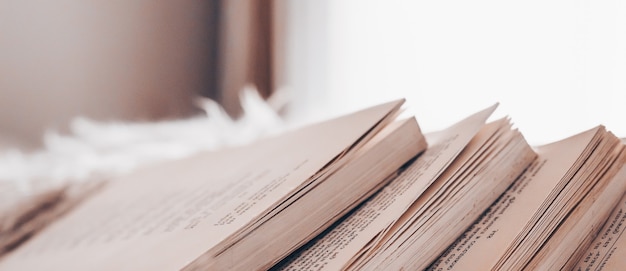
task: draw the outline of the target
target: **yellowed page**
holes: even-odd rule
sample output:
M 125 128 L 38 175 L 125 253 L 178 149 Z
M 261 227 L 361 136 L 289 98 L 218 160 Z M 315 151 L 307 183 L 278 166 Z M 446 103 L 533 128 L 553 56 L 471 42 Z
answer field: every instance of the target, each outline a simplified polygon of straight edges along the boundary
M 626 159 L 626 154 L 622 148 L 617 148 L 615 152 L 620 153 L 618 157 L 601 179 L 583 199 L 574 210 L 570 213 L 566 219 L 542 246 L 540 251 L 534 256 L 532 260 L 525 268 L 527 270 L 562 270 L 566 268 L 571 271 L 572 266 L 566 267 L 567 263 L 573 258 L 579 258 L 584 248 L 588 247 L 593 238 L 598 232 L 606 220 L 610 213 L 626 190 L 626 170 L 620 171 Z
M 529 231 L 516 240 L 515 246 L 511 248 L 495 268 L 507 270 L 520 270 L 524 268 L 532 258 L 549 239 L 563 222 L 564 223 L 567 216 L 576 206 L 580 204 L 585 195 L 593 188 L 597 186 L 603 175 L 605 175 L 619 154 L 619 150 L 621 146 L 618 139 L 609 132 L 604 131 L 598 143 L 582 165 L 574 165 L 570 168 L 577 171 L 571 178 L 565 178 L 563 183 L 553 190 L 553 195 L 544 202 L 547 207 L 544 213 L 537 216 L 539 220 L 532 220 L 528 225 Z
M 85 183 L 78 183 L 61 186 L 27 198 L 8 209 L 3 210 L 0 220 L 0 258 L 10 251 L 15 249 L 24 242 L 51 223 L 56 220 L 76 206 L 83 200 L 94 193 L 105 184 L 96 180 Z
M 451 127 L 443 131 L 427 135 L 429 149 L 423 154 L 397 178 L 357 210 L 305 250 L 291 258 L 280 266 L 281 269 L 290 270 L 339 270 L 348 264 L 354 256 L 405 212 L 409 207 L 443 171 L 461 151 L 480 129 L 491 114 L 495 109 L 495 105 L 471 116 Z
M 212 250 L 188 266 L 185 270 L 203 269 L 220 270 L 250 270 L 267 269 L 294 250 L 313 238 L 367 197 L 382 187 L 382 181 L 391 174 L 395 174 L 400 167 L 419 153 L 426 149 L 426 143 L 423 136 L 419 131 L 416 121 L 412 118 L 407 120 L 399 121 L 387 127 L 357 152 L 362 155 L 357 155 L 349 163 L 333 174 L 301 198 L 291 204 L 288 208 L 296 211 L 286 210 L 277 214 L 274 219 L 266 222 L 243 239 L 222 252 L 217 254 Z
M 535 158 L 535 154 L 522 137 L 517 131 L 509 130 L 510 126 L 503 126 L 501 122 L 489 124 L 476 136 L 464 151 L 466 158 L 456 160 L 437 181 L 431 188 L 431 195 L 424 194 L 416 204 L 410 221 L 405 222 L 402 230 L 398 232 L 396 237 L 390 240 L 368 264 L 366 270 L 378 270 L 382 268 L 387 268 L 391 270 L 406 269 L 424 269 L 455 240 L 488 207 L 497 199 Z M 493 135 L 493 129 L 485 129 L 494 124 L 501 127 L 504 133 L 499 136 Z M 494 142 L 487 141 L 488 137 L 494 137 Z
M 514 240 L 522 231 L 555 187 L 586 148 L 588 144 L 600 130 L 596 128 L 564 140 L 541 147 L 537 150 L 539 157 L 526 171 L 490 208 L 479 221 L 466 231 L 462 237 L 431 266 L 430 270 L 489 270 L 494 267 L 508 248 L 513 244 Z
M 422 217 L 421 215 L 429 209 L 437 200 L 441 198 L 445 191 L 449 190 L 450 186 L 454 186 L 455 182 L 449 180 L 457 180 L 463 175 L 467 175 L 471 166 L 468 161 L 477 159 L 482 154 L 495 142 L 498 137 L 494 134 L 500 134 L 504 131 L 510 129 L 510 123 L 505 118 L 501 120 L 485 125 L 474 137 L 457 157 L 453 163 L 447 167 L 445 171 L 411 206 L 400 218 L 395 221 L 393 226 L 382 241 L 388 244 L 395 241 L 414 224 L 416 220 Z M 377 251 L 381 254 L 385 251 Z M 381 249 L 386 251 L 386 247 Z
M 401 100 L 378 106 L 333 120 L 301 129 L 245 147 L 204 154 L 144 170 L 115 181 L 63 219 L 52 225 L 0 263 L 0 270 L 173 270 L 181 268 L 246 224 L 297 188 L 360 138 L 378 122 L 391 112 L 400 108 Z
M 621 199 L 619 203 L 613 211 L 595 239 L 577 264 L 574 270 L 602 271 L 600 270 L 623 270 L 626 265 L 626 237 L 624 233 L 626 230 L 626 194 Z M 615 178 L 626 179 L 626 168 L 625 166 Z

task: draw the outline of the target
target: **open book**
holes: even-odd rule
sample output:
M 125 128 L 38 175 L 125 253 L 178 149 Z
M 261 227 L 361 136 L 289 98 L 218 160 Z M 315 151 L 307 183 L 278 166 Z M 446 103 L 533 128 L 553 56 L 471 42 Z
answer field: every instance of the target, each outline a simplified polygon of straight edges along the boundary
M 623 234 L 626 230 L 626 195 L 623 188 L 621 191 L 616 189 L 612 191 L 606 188 L 604 193 L 609 195 L 609 201 L 615 199 L 615 194 L 622 196 L 617 203 L 614 209 L 603 223 L 597 223 L 592 225 L 589 230 L 590 234 L 585 237 L 585 241 L 589 242 L 586 250 L 582 245 L 577 259 L 573 259 L 567 263 L 573 263 L 574 270 L 596 271 L 609 270 L 618 270 L 626 266 L 626 236 Z M 621 170 L 614 176 L 612 183 L 622 183 L 626 182 L 626 166 L 622 166 Z M 597 216 L 604 217 L 606 213 L 606 208 Z M 622 138 L 622 142 L 626 144 L 626 139 Z
M 384 188 L 332 228 L 280 264 L 276 269 L 288 270 L 423 270 L 454 241 L 524 170 L 533 160 L 536 155 L 518 131 L 512 129 L 508 119 L 502 119 L 488 124 L 484 123 L 494 110 L 495 105 L 475 114 L 443 131 L 426 135 L 430 148 Z
M 258 142 L 253 145 L 197 155 L 188 159 L 167 163 L 112 181 L 65 216 L 48 227 L 0 261 L 0 270 L 178 270 L 182 269 L 241 270 L 267 269 L 321 232 L 388 182 L 404 164 L 426 148 L 426 143 L 414 118 L 395 120 L 402 101 L 394 101 L 325 122 L 313 125 Z
M 36 193 L 31 196 L 24 198 L 12 198 L 0 207 L 0 258 L 14 249 L 51 223 L 69 211 L 83 200 L 99 190 L 103 182 L 92 181 L 79 184 L 67 185 L 52 188 Z
M 588 248 L 581 247 L 581 254 L 579 254 L 577 259 L 572 259 L 574 266 L 573 270 L 590 271 L 615 270 L 622 270 L 626 265 L 626 237 L 624 233 L 626 230 L 626 195 L 618 200 L 617 206 L 607 218 L 604 223 L 595 224 L 591 233 L 585 239 L 595 236 L 595 239 L 589 239 L 590 242 Z M 614 177 L 620 182 L 626 182 L 626 167 L 622 167 L 621 171 Z M 605 193 L 615 193 L 624 195 L 624 190 L 605 190 Z M 599 214 L 604 217 L 604 212 Z
M 626 189 L 626 180 L 622 168 L 626 159 L 626 153 L 622 143 L 602 126 L 598 127 L 560 141 L 537 148 L 539 157 L 523 175 L 446 251 L 429 269 L 438 270 L 569 270 L 585 255 L 586 249 Z

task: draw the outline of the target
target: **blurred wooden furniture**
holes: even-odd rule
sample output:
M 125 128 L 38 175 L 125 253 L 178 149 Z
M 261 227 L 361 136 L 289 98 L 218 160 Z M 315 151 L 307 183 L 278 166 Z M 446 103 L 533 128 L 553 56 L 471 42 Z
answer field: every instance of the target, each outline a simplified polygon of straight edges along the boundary
M 101 120 L 151 120 L 186 116 L 193 112 L 193 98 L 198 95 L 205 95 L 223 104 L 228 112 L 235 116 L 240 112 L 238 93 L 247 83 L 256 85 L 264 97 L 268 97 L 272 89 L 271 21 L 273 0 L 254 1 L 250 0 L 192 0 L 157 2 L 147 0 L 129 1 L 94 1 L 64 0 L 52 2 L 42 0 L 0 1 L 0 131 L 17 139 L 21 145 L 37 145 L 45 129 L 62 130 L 70 119 L 79 115 Z

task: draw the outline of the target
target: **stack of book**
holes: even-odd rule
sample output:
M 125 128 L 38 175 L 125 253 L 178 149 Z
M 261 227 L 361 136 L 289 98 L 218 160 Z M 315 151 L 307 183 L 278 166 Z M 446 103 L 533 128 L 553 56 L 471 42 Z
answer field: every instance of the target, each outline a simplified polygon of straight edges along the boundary
M 508 118 L 487 122 L 497 105 L 478 112 L 441 131 L 423 135 L 415 118 L 403 118 L 400 113 L 403 100 L 398 100 L 262 140 L 250 145 L 206 153 L 144 169 L 115 180 L 110 180 L 42 228 L 19 237 L 20 242 L 5 242 L 0 251 L 8 251 L 0 260 L 0 270 L 427 270 L 493 270 L 614 269 L 624 266 L 626 240 L 619 239 L 626 226 L 626 168 L 626 153 L 623 142 L 600 126 L 554 143 L 532 148 Z M 20 223 L 13 221 L 9 230 L 0 229 L 0 239 L 13 240 Z

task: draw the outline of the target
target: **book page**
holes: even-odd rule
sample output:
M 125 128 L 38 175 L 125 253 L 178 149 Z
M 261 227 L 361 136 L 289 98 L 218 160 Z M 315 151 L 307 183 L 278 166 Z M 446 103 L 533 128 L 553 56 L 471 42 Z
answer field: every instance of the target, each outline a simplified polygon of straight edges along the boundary
M 364 265 L 366 270 L 376 270 L 387 267 L 391 270 L 406 269 L 424 269 L 439 255 L 497 199 L 536 157 L 519 132 L 511 130 L 507 120 L 503 119 L 488 124 L 475 136 L 462 153 L 437 181 L 417 200 L 411 210 L 405 213 L 403 219 L 396 222 L 388 237 Z M 354 270 L 360 270 L 357 266 Z
M 426 135 L 429 147 L 422 155 L 397 178 L 332 229 L 312 242 L 308 247 L 293 255 L 276 269 L 293 270 L 338 270 L 346 266 L 354 255 L 358 254 L 370 241 L 378 236 L 407 210 L 416 199 L 425 191 L 461 151 L 480 129 L 491 114 L 495 109 L 495 105 L 469 117 L 446 130 Z
M 595 271 L 610 270 L 622 270 L 626 264 L 626 237 L 624 233 L 626 230 L 626 193 L 621 199 L 619 203 L 613 211 L 593 242 L 586 253 L 583 254 L 581 260 L 576 264 L 575 270 Z M 626 178 L 626 167 L 623 167 L 615 178 Z
M 476 223 L 471 226 L 428 270 L 489 270 L 493 268 L 508 248 L 513 244 L 514 240 L 523 230 L 525 226 L 531 219 L 557 184 L 583 152 L 598 130 L 596 128 L 561 141 L 540 147 L 537 151 L 538 157 L 525 172 L 482 216 Z
M 44 192 L 25 198 L 3 211 L 0 217 L 0 258 L 10 251 L 16 248 L 46 226 L 56 220 L 76 206 L 83 200 L 94 193 L 105 184 L 96 180 L 85 183 L 74 183 L 67 185 L 52 188 Z
M 620 153 L 599 181 L 568 215 L 558 228 L 542 246 L 525 267 L 526 270 L 572 270 L 574 265 L 589 246 L 626 190 L 626 171 L 623 166 L 626 159 L 626 152 L 620 147 L 615 149 L 614 153 Z
M 326 229 L 337 220 L 386 184 L 389 176 L 397 174 L 398 169 L 418 154 L 426 149 L 426 142 L 424 137 L 419 131 L 416 121 L 412 118 L 394 123 L 388 126 L 357 151 L 361 154 L 354 157 L 351 162 L 330 176 L 308 193 L 290 205 L 288 210 L 279 213 L 272 219 L 264 223 L 243 239 L 233 244 L 221 253 L 208 252 L 185 268 L 185 270 L 207 269 L 212 270 L 256 270 L 269 268 Z
M 397 110 L 402 102 L 395 101 L 349 115 L 294 131 L 247 146 L 213 153 L 205 153 L 186 159 L 155 166 L 114 181 L 61 220 L 51 225 L 32 240 L 7 256 L 0 264 L 0 270 L 40 270 L 44 269 L 67 270 L 173 270 L 180 269 L 260 214 L 309 179 L 355 142 L 391 112 Z

